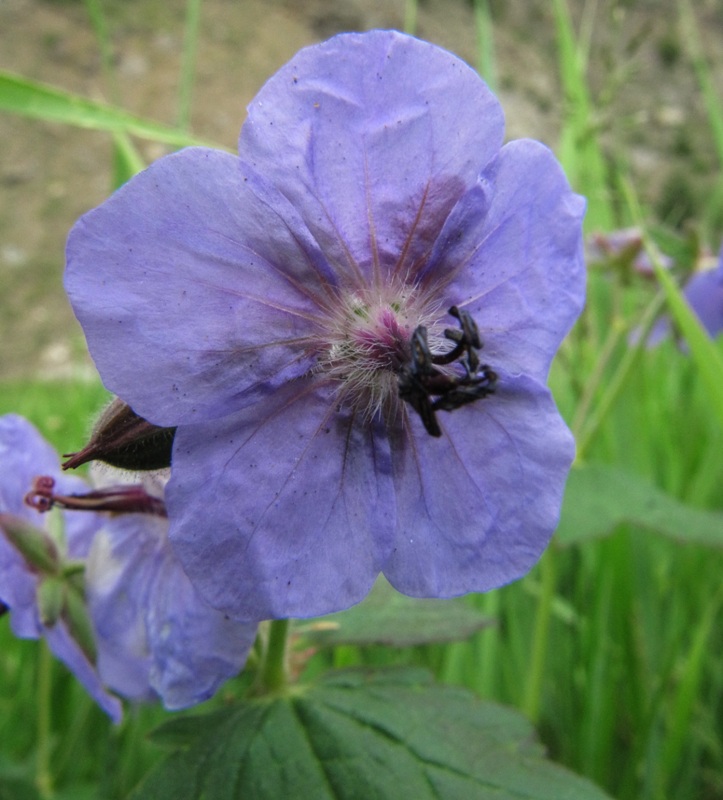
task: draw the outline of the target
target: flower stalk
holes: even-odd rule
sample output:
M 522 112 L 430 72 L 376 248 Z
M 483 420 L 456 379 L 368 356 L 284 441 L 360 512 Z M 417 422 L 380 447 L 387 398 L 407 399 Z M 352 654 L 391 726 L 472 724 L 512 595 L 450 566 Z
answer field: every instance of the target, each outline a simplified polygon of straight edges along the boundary
M 550 547 L 540 560 L 541 580 L 541 594 L 537 608 L 531 658 L 531 666 L 528 674 L 523 703 L 524 712 L 533 723 L 539 722 L 540 709 L 549 634 L 549 628 L 556 587 L 556 578 L 555 549 Z
M 261 695 L 280 693 L 285 689 L 288 683 L 288 655 L 287 650 L 290 621 L 286 620 L 274 620 L 269 623 L 267 644 L 260 668 L 256 692 Z

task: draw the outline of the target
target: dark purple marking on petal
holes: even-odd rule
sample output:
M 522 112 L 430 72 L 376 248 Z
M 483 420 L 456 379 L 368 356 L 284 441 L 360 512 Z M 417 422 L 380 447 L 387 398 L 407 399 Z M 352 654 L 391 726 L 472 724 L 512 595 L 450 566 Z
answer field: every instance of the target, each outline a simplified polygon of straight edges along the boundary
M 522 139 L 506 145 L 480 177 L 479 183 L 464 196 L 450 215 L 422 278 L 422 285 L 471 313 L 479 326 L 487 360 L 512 372 L 524 372 L 544 381 L 553 356 L 584 304 L 585 273 L 581 222 L 584 210 L 584 199 L 574 194 L 553 154 L 540 143 Z
M 389 30 L 362 34 L 344 34 L 300 52 L 265 85 L 252 103 L 238 143 L 240 155 L 270 179 L 293 202 L 331 263 L 352 287 L 387 280 L 392 273 L 408 275 L 423 261 L 451 208 L 501 146 L 505 126 L 499 103 L 474 71 L 452 54 L 427 43 Z
M 272 386 L 306 371 L 314 361 L 314 346 L 337 280 L 289 201 L 236 157 L 195 147 L 160 160 L 125 185 L 103 205 L 81 218 L 70 234 L 67 251 L 66 288 L 104 383 L 149 422 L 164 426 L 222 416 L 253 400 L 244 394 L 247 385 L 268 383 Z

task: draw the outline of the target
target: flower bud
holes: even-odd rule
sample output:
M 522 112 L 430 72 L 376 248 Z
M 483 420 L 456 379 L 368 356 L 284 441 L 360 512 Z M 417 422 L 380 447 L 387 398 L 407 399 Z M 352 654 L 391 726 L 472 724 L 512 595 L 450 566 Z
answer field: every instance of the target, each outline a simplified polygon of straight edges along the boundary
M 62 613 L 64 604 L 65 588 L 64 582 L 61 577 L 53 576 L 49 576 L 44 578 L 38 583 L 36 592 L 38 607 L 38 612 L 42 625 L 46 627 L 52 627 L 56 624 Z
M 83 590 L 72 583 L 66 583 L 65 600 L 62 616 L 72 637 L 92 664 L 97 664 L 97 649 L 92 621 L 87 606 Z
M 115 398 L 104 411 L 97 422 L 87 445 L 80 452 L 64 455 L 68 459 L 63 465 L 64 469 L 74 468 L 94 460 L 98 460 L 118 468 L 129 470 L 155 470 L 169 467 L 171 462 L 171 452 L 176 428 L 164 428 L 152 424 L 136 414 L 131 408 L 119 398 Z
M 0 531 L 5 537 L 22 556 L 32 571 L 37 573 L 54 575 L 58 573 L 59 561 L 59 556 L 56 545 L 51 537 L 47 532 L 35 527 L 20 517 L 5 513 L 0 513 Z

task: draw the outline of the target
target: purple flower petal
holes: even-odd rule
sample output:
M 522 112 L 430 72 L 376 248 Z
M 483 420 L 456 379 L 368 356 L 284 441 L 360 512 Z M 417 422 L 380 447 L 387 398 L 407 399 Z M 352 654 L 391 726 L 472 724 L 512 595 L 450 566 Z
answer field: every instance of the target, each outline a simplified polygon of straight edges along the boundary
M 478 184 L 465 195 L 450 215 L 422 280 L 426 283 L 439 283 L 438 291 L 446 296 L 446 303 L 462 306 L 476 318 L 484 345 L 483 358 L 512 372 L 526 373 L 545 381 L 553 355 L 580 312 L 584 301 L 585 271 L 580 227 L 585 207 L 584 199 L 574 194 L 552 153 L 537 141 L 521 140 L 509 143 L 481 175 Z
M 687 284 L 684 290 L 684 296 L 698 317 L 701 323 L 711 338 L 715 338 L 723 329 L 723 250 L 717 268 L 695 274 Z
M 309 368 L 308 346 L 321 308 L 328 299 L 332 276 L 289 203 L 231 155 L 193 147 L 159 161 L 124 186 L 102 206 L 83 217 L 69 234 L 65 286 L 87 337 L 90 351 L 109 389 L 122 395 L 138 414 L 161 426 L 194 422 L 223 415 L 255 399 L 254 388 L 262 393 Z
M 0 512 L 12 513 L 25 519 L 36 527 L 44 527 L 44 518 L 42 514 L 24 502 L 25 495 L 30 491 L 33 478 L 40 475 L 49 475 L 54 477 L 60 473 L 59 463 L 57 453 L 43 438 L 31 423 L 19 415 L 9 414 L 0 417 L 0 508 Z
M 718 257 L 718 265 L 712 269 L 707 269 L 694 273 L 687 282 L 683 290 L 683 295 L 698 318 L 701 324 L 711 338 L 716 338 L 723 330 L 723 247 Z M 670 316 L 666 314 L 657 320 L 645 342 L 649 348 L 657 345 L 670 335 L 672 326 Z M 633 331 L 630 342 L 634 343 L 639 340 L 639 331 Z M 682 343 L 683 349 L 687 349 L 687 343 Z
M 438 412 L 437 416 L 444 435 L 440 438 L 429 437 L 415 418 L 393 440 L 394 475 L 396 492 L 397 527 L 393 550 L 384 568 L 385 577 L 402 593 L 422 597 L 445 597 L 489 590 L 521 577 L 536 563 L 558 522 L 565 480 L 574 456 L 574 442 L 547 389 L 529 379 L 501 375 L 496 394 L 451 413 Z
M 257 404 L 228 419 L 205 425 L 178 429 L 172 475 L 167 491 L 173 546 L 200 592 L 210 604 L 237 617 L 252 619 L 313 616 L 353 604 L 365 597 L 381 567 L 384 543 L 390 541 L 394 502 L 391 490 L 388 444 L 377 428 L 355 424 L 352 416 L 336 412 L 333 394 L 308 382 L 279 391 L 269 403 Z M 216 468 L 220 457 L 225 469 Z
M 420 267 L 455 201 L 473 184 L 481 168 L 492 159 L 503 142 L 504 120 L 498 101 L 474 71 L 450 52 L 393 31 L 375 31 L 365 34 L 341 34 L 320 45 L 304 49 L 268 81 L 251 104 L 239 141 L 239 154 L 273 182 L 301 212 L 328 259 L 351 284 L 376 281 L 393 271 L 404 276 Z
M 205 603 L 191 584 L 168 543 L 166 519 L 144 514 L 132 514 L 110 519 L 95 541 L 89 559 L 86 578 L 89 605 L 98 639 L 99 671 L 107 685 L 127 697 L 139 700 L 151 699 L 156 693 L 170 710 L 187 707 L 211 697 L 222 683 L 240 671 L 256 636 L 256 623 L 244 624 L 232 621 Z
M 148 634 L 154 658 L 150 678 L 153 687 L 163 700 L 165 707 L 172 710 L 186 707 L 210 698 L 225 681 L 239 673 L 256 638 L 257 626 L 255 622 L 239 623 L 207 605 L 189 580 L 176 557 L 165 559 L 160 566 L 151 594 L 148 612 Z

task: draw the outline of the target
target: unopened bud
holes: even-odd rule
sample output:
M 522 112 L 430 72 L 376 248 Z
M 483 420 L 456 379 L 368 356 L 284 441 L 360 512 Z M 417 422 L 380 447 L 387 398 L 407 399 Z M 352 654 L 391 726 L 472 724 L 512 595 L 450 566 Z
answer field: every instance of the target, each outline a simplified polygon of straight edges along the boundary
M 53 627 L 61 616 L 65 602 L 65 596 L 66 592 L 64 582 L 61 577 L 53 576 L 44 577 L 38 584 L 37 589 L 37 598 L 38 610 L 41 623 L 46 627 Z
M 138 415 L 122 400 L 115 398 L 101 415 L 86 446 L 80 452 L 64 455 L 68 459 L 63 465 L 64 469 L 74 468 L 91 461 L 98 460 L 118 468 L 135 471 L 164 469 L 170 466 L 173 440 L 176 429 L 160 427 L 150 423 Z
M 0 513 L 0 534 L 4 536 L 22 556 L 30 569 L 34 572 L 45 574 L 54 575 L 58 573 L 60 559 L 55 543 L 47 532 L 34 526 L 22 518 L 11 514 Z
M 90 663 L 95 664 L 97 660 L 97 651 L 93 626 L 82 589 L 70 583 L 66 585 L 65 604 L 63 611 L 63 618 L 72 637 L 81 649 Z

